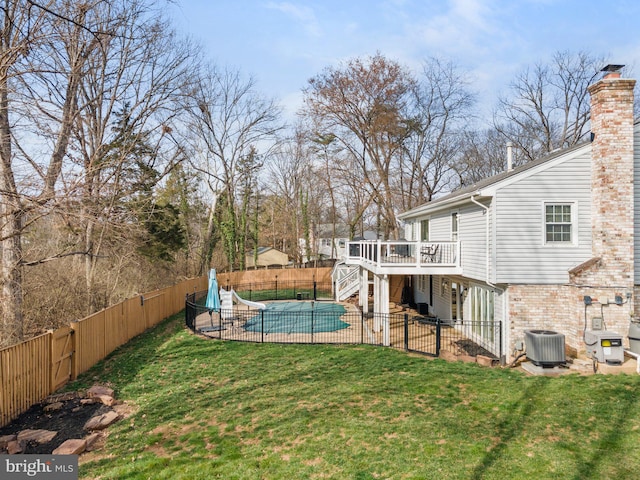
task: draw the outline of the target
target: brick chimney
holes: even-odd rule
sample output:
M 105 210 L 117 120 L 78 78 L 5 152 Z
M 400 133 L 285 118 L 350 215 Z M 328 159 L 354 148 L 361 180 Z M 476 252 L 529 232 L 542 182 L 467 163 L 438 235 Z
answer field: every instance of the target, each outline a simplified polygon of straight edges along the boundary
M 634 120 L 633 112 L 635 80 L 620 78 L 619 65 L 617 69 L 606 74 L 603 78 L 588 88 L 591 98 L 592 163 L 591 181 L 592 243 L 593 257 L 600 258 L 598 271 L 592 279 L 601 285 L 618 285 L 633 288 L 634 276 L 634 148 L 633 136 Z

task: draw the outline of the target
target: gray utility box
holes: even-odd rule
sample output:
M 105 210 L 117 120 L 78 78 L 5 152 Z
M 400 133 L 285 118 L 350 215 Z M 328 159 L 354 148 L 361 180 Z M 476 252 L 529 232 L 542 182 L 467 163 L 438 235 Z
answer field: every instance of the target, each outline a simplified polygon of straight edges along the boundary
M 614 332 L 604 330 L 600 331 L 594 330 L 587 330 L 584 335 L 587 356 L 598 361 L 600 363 L 604 363 L 612 365 L 621 365 L 624 360 L 624 352 L 622 342 L 622 336 Z
M 640 354 L 640 323 L 636 322 L 631 322 L 630 324 L 628 337 L 629 339 L 629 348 L 632 353 Z

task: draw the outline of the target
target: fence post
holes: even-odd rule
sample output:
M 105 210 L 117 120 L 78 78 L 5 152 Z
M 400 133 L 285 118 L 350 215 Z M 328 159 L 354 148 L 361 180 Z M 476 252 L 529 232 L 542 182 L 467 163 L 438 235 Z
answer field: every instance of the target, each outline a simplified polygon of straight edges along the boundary
M 502 321 L 498 321 L 497 323 L 499 332 L 499 356 L 500 362 L 502 366 L 506 365 L 506 360 L 503 354 L 502 331 Z
M 264 343 L 264 310 L 260 310 L 261 314 L 261 342 Z
M 360 313 L 361 317 L 361 344 L 364 344 L 364 330 L 365 326 L 364 319 L 364 313 L 361 309 Z
M 278 277 L 279 276 L 275 275 L 275 299 L 278 300 Z
M 313 282 L 313 296 L 314 300 L 317 300 L 317 284 L 315 280 Z
M 192 330 L 189 320 L 189 307 L 188 303 L 189 297 L 189 293 L 185 294 L 185 322 L 186 326 Z
M 409 347 L 408 337 L 409 335 L 408 320 L 408 315 L 406 312 L 404 315 L 404 347 L 405 351 L 408 351 Z
M 436 357 L 439 357 L 441 345 L 441 321 L 439 317 L 437 317 L 436 320 L 436 351 L 435 353 Z

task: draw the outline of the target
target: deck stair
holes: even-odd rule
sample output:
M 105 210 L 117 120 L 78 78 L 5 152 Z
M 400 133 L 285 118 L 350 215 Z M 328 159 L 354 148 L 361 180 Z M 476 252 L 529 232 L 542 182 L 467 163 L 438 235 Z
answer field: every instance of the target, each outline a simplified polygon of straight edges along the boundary
M 359 270 L 358 266 L 347 265 L 343 263 L 337 263 L 332 273 L 333 282 L 335 286 L 335 297 L 337 301 L 343 301 L 357 293 L 358 293 L 360 285 Z

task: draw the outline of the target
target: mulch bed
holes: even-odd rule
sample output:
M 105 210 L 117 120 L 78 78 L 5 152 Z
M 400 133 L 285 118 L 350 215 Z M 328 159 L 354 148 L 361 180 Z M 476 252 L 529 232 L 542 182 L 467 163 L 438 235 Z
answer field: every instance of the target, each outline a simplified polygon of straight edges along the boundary
M 94 416 L 106 413 L 112 408 L 99 402 L 81 405 L 79 396 L 61 402 L 63 406 L 58 410 L 48 412 L 44 410 L 47 403 L 36 404 L 5 427 L 0 428 L 0 436 L 15 434 L 27 429 L 37 430 L 41 429 L 58 432 L 56 436 L 49 442 L 44 444 L 37 444 L 33 442 L 28 442 L 22 454 L 50 454 L 67 439 L 79 439 L 84 437 L 89 433 L 83 429 L 86 422 Z M 1 454 L 7 452 L 0 449 Z

